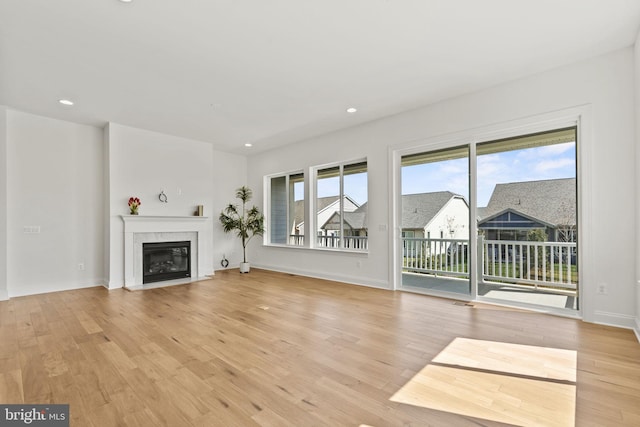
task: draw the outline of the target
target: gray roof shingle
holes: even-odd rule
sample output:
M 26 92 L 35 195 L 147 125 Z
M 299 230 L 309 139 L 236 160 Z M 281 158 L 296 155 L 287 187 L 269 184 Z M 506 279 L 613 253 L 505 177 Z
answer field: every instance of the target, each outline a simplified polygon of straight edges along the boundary
M 452 198 L 457 197 L 461 198 L 464 197 L 449 191 L 441 191 L 437 192 L 403 195 L 402 198 L 402 229 L 423 229 Z
M 356 211 L 352 212 L 344 212 L 345 221 L 353 230 L 366 229 L 367 227 L 367 212 L 368 203 L 365 202 L 362 206 L 359 207 Z
M 478 211 L 478 217 L 482 211 L 481 222 L 509 209 L 519 212 L 531 217 L 553 225 L 576 225 L 576 178 L 565 178 L 557 179 L 497 184 L 487 206 Z
M 402 229 L 423 229 L 453 197 L 463 198 L 463 196 L 447 191 L 404 195 L 402 197 Z M 365 203 L 353 212 L 344 212 L 345 221 L 350 225 L 352 229 L 362 229 L 367 228 L 368 217 L 367 212 L 369 203 Z
M 295 213 L 294 224 L 298 225 L 304 221 L 304 208 L 305 200 L 299 200 L 294 202 L 296 204 L 294 205 Z M 325 208 L 338 200 L 339 200 L 339 196 L 330 196 L 328 197 L 318 198 L 317 200 L 318 212 L 322 211 Z

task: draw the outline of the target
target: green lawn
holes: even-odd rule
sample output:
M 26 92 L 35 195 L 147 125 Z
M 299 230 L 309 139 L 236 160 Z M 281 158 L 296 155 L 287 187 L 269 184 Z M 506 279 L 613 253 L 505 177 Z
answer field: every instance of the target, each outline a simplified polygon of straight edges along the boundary
M 542 282 L 546 282 L 551 281 L 551 266 L 547 263 L 543 272 L 541 265 L 537 271 L 532 267 L 528 273 L 524 271 L 521 278 L 520 271 L 520 265 L 516 263 L 515 275 L 511 264 L 493 262 L 489 264 L 485 274 L 502 277 L 506 279 L 512 278 L 514 280 L 520 279 L 535 280 Z M 462 272 L 468 273 L 468 262 L 451 263 L 445 264 L 445 255 L 438 257 L 433 257 L 432 262 L 426 265 L 426 268 L 433 270 L 444 270 L 445 266 L 447 272 L 456 273 Z M 403 266 L 414 268 L 414 264 L 418 268 L 425 265 L 423 260 L 415 257 L 404 257 L 403 262 Z M 571 283 L 577 285 L 578 281 L 578 269 L 576 265 L 570 266 L 571 279 Z M 559 264 L 554 264 L 553 269 L 553 274 L 554 280 L 558 280 L 560 269 Z M 562 265 L 562 281 L 566 283 L 566 265 Z M 526 263 L 523 263 L 523 268 L 526 269 Z M 419 263 L 415 264 L 416 260 Z

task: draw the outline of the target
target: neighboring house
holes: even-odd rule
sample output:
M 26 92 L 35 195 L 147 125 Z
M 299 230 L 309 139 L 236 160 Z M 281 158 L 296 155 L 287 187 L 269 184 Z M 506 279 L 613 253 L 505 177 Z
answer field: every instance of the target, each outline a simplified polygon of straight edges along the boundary
M 458 239 L 469 240 L 469 229 L 468 225 L 469 211 L 468 205 L 463 196 L 447 191 L 406 195 L 402 195 L 402 238 L 421 238 L 434 239 L 425 248 L 431 252 L 459 246 L 437 239 Z M 368 236 L 368 220 L 367 216 L 368 204 L 364 204 L 352 212 L 344 212 L 344 223 L 343 227 L 346 246 L 364 248 L 368 245 L 365 237 Z M 321 227 L 327 235 L 339 235 L 341 217 L 339 212 L 334 212 Z M 416 252 L 416 244 L 405 242 L 404 254 Z
M 468 225 L 469 211 L 467 202 L 463 196 L 447 191 L 406 195 L 402 195 L 402 237 L 419 238 L 469 239 L 469 229 Z M 368 204 L 364 203 L 361 207 L 352 212 L 345 212 L 344 217 L 345 236 L 366 236 L 368 228 L 367 219 L 367 210 Z M 326 230 L 334 230 L 339 229 L 340 219 L 340 212 L 335 212 L 321 227 Z
M 447 191 L 406 195 L 402 195 L 402 235 L 409 238 L 454 239 L 469 239 L 469 209 L 468 204 L 463 196 Z
M 479 209 L 479 215 L 478 229 L 483 231 L 486 239 L 491 240 L 530 240 L 529 233 L 534 230 L 542 230 L 546 237 L 546 241 L 565 242 L 576 242 L 576 178 L 558 179 L 497 184 L 486 208 Z
M 367 213 L 368 203 L 366 202 L 361 206 L 351 212 L 344 212 L 344 236 L 368 236 L 367 219 Z M 334 212 L 322 225 L 320 228 L 327 234 L 339 235 L 340 225 L 340 212 Z
M 336 234 L 322 229 L 322 225 L 336 212 L 340 212 L 340 200 L 339 196 L 331 196 L 329 197 L 318 198 L 316 203 L 317 211 L 317 217 L 316 221 L 317 227 L 316 234 L 319 235 L 323 234 L 328 235 Z M 295 202 L 295 216 L 294 227 L 291 231 L 292 235 L 305 235 L 304 220 L 304 200 Z M 355 210 L 360 206 L 352 199 L 346 195 L 343 198 L 344 212 L 351 212 Z
M 368 246 L 367 211 L 367 202 L 353 211 L 349 212 L 345 211 L 344 214 L 343 234 L 341 236 L 341 216 L 339 212 L 335 212 L 321 225 L 322 234 L 319 233 L 318 240 L 319 245 L 325 247 L 339 247 L 341 239 L 344 248 L 366 250 Z

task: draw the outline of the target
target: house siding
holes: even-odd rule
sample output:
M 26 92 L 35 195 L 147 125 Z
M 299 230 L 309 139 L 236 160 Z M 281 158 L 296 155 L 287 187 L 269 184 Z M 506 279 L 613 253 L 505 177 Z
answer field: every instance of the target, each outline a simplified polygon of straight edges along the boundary
M 271 197 L 269 227 L 270 229 L 270 239 L 271 243 L 286 244 L 288 240 L 287 211 L 287 198 L 286 177 L 284 176 L 271 178 Z

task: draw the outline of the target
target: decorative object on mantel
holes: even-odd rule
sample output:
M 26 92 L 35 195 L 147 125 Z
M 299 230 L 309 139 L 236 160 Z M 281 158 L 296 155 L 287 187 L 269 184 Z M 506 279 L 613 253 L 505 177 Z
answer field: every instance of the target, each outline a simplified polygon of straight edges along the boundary
M 160 201 L 160 202 L 165 203 L 169 202 L 168 201 L 167 195 L 165 194 L 163 190 L 162 189 L 158 197 Z
M 203 205 L 197 205 L 197 207 L 195 211 L 194 212 L 194 216 L 203 216 Z
M 219 219 L 226 233 L 236 231 L 237 236 L 242 239 L 243 253 L 243 261 L 240 265 L 240 273 L 248 273 L 250 270 L 250 265 L 247 261 L 246 252 L 246 246 L 253 236 L 264 234 L 264 216 L 255 205 L 247 210 L 247 203 L 252 197 L 252 190 L 245 186 L 236 189 L 236 198 L 242 200 L 242 209 L 240 213 L 238 205 L 230 204 L 221 212 Z
M 140 198 L 136 197 L 130 197 L 128 203 L 131 215 L 138 215 L 138 209 L 141 204 Z

